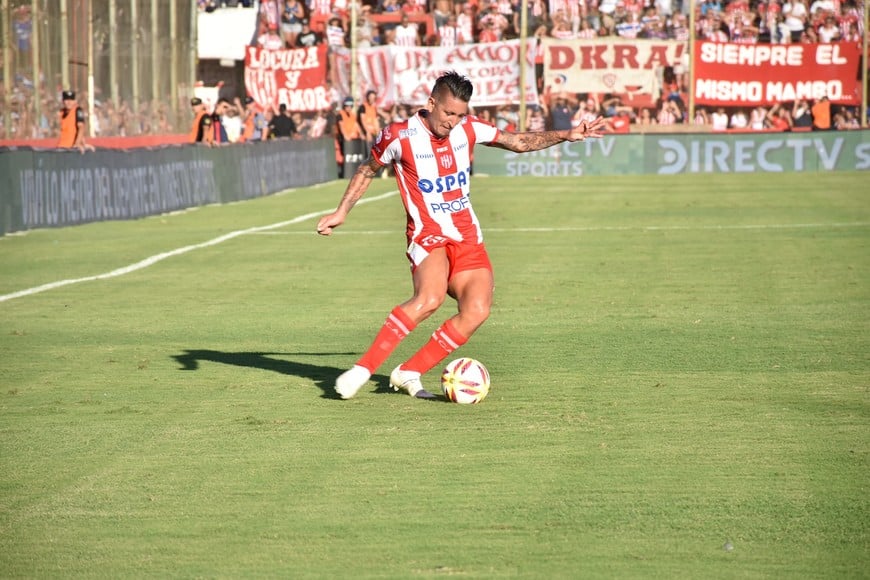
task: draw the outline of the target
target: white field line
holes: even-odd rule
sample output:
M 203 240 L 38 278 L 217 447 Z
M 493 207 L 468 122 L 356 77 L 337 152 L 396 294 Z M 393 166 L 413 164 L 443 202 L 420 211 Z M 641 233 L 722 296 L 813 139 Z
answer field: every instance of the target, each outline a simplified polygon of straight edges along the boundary
M 259 234 L 274 235 L 316 235 L 316 232 L 274 232 L 273 230 L 328 214 L 334 210 L 330 209 L 301 215 L 282 222 L 235 231 L 202 243 L 183 247 L 149 257 L 141 261 L 106 273 L 79 278 L 62 280 L 0 296 L 0 302 L 31 295 L 77 283 L 113 278 L 143 269 L 170 257 L 180 255 L 194 250 L 213 246 L 243 235 Z M 767 224 L 745 225 L 673 226 L 612 226 L 517 228 L 484 228 L 485 233 L 494 232 L 531 233 L 618 231 L 673 231 L 696 230 L 760 230 L 863 227 L 870 226 L 870 222 Z M 337 231 L 332 235 L 376 235 L 403 234 L 401 230 Z M 378 196 L 361 199 L 356 205 L 378 201 L 397 195 L 398 191 L 394 190 Z
M 576 227 L 504 228 L 483 228 L 484 233 L 534 233 L 624 231 L 708 231 L 800 229 L 870 227 L 870 222 L 836 222 L 832 223 L 767 224 L 726 225 L 648 226 L 598 226 Z M 398 234 L 404 236 L 404 229 L 394 230 L 336 230 L 332 235 L 381 235 Z M 266 235 L 315 235 L 315 232 L 288 231 L 282 232 L 263 231 L 251 233 Z
M 182 247 L 166 252 L 154 255 L 133 264 L 101 274 L 79 278 L 62 280 L 0 296 L 0 302 L 31 295 L 77 283 L 107 279 L 124 275 L 143 269 L 168 258 L 187 253 L 191 251 L 217 245 L 240 236 L 258 233 L 294 224 L 325 215 L 334 211 L 330 209 L 301 215 L 291 219 L 273 224 L 234 231 L 202 243 Z M 395 195 L 399 192 L 395 190 L 378 196 L 358 200 L 357 205 L 379 201 Z

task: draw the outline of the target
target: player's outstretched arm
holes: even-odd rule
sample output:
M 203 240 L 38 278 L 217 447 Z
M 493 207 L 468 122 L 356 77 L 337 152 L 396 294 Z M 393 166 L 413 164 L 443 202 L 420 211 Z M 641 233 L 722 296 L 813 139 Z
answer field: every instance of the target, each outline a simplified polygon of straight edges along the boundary
M 349 212 L 360 198 L 364 195 L 372 180 L 382 166 L 373 158 L 369 157 L 357 170 L 352 177 L 335 212 L 322 217 L 318 222 L 317 227 L 318 234 L 327 236 L 331 234 L 333 229 L 341 225 L 345 220 Z
M 491 145 L 518 153 L 541 150 L 566 141 L 581 141 L 587 138 L 602 138 L 606 123 L 604 118 L 600 116 L 591 122 L 581 122 L 575 127 L 569 130 L 512 133 L 508 132 L 500 132 L 498 137 Z

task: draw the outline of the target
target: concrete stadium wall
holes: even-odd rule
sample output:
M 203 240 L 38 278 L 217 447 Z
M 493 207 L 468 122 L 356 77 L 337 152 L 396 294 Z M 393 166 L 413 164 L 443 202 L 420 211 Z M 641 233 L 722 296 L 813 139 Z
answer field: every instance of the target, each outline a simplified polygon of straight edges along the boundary
M 58 227 L 112 219 L 133 219 L 213 203 L 223 203 L 267 195 L 293 187 L 303 187 L 336 179 L 333 139 L 325 138 L 311 141 L 280 140 L 210 148 L 200 145 L 168 146 L 154 149 L 102 150 L 83 154 L 77 151 L 22 148 L 0 148 L 0 235 L 35 228 Z

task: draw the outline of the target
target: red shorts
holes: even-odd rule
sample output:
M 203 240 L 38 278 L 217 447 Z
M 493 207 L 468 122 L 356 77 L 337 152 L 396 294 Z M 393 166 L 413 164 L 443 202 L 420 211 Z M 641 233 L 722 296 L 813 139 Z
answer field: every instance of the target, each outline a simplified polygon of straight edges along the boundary
M 411 263 L 412 272 L 419 266 L 432 250 L 441 247 L 445 248 L 449 264 L 448 280 L 459 272 L 483 268 L 487 269 L 492 273 L 492 267 L 484 244 L 473 242 L 457 242 L 441 236 L 433 236 L 429 235 L 411 242 L 406 255 Z

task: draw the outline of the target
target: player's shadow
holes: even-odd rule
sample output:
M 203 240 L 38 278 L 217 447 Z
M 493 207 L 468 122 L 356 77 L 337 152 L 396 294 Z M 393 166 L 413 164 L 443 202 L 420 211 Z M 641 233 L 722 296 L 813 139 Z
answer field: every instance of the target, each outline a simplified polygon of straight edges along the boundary
M 335 378 L 346 369 L 289 360 L 274 357 L 309 357 L 320 356 L 353 355 L 357 353 L 314 353 L 230 352 L 202 349 L 188 350 L 172 357 L 182 366 L 179 370 L 186 371 L 198 370 L 201 362 L 210 362 L 243 367 L 260 369 L 311 380 L 322 392 L 322 398 L 341 399 L 334 390 Z M 389 386 L 389 377 L 375 374 L 371 379 L 377 386 L 375 393 L 394 393 Z

